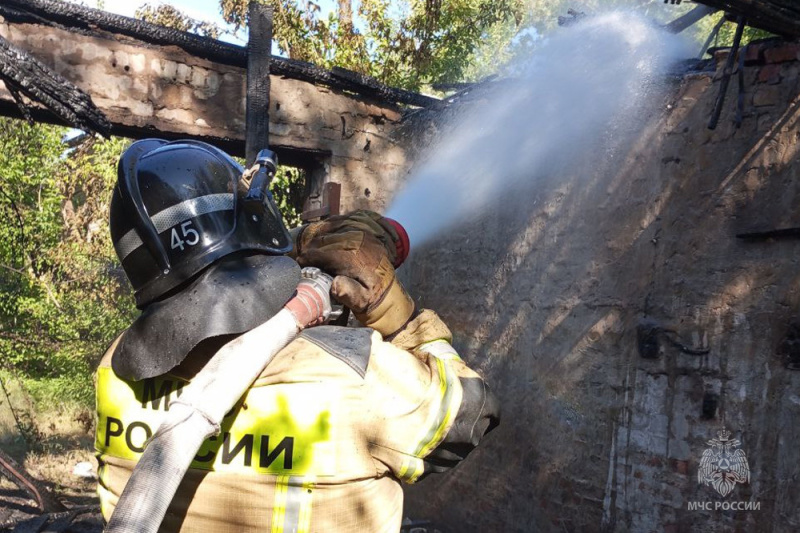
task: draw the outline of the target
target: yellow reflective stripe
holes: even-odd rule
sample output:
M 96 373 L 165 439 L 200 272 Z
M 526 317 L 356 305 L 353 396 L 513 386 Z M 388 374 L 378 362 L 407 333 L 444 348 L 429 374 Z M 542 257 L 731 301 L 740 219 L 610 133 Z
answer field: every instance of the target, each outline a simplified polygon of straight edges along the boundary
M 447 360 L 461 360 L 460 356 L 448 341 L 443 339 L 438 339 L 421 345 L 416 349 L 419 351 L 430 354 L 440 359 Z
M 457 410 L 460 399 L 456 393 L 454 385 L 457 377 L 454 371 L 447 362 L 445 358 L 441 358 L 428 351 L 434 356 L 436 372 L 439 383 L 438 389 L 439 395 L 439 408 L 433 415 L 433 419 L 428 422 L 424 435 L 417 439 L 418 443 L 412 457 L 406 457 L 398 475 L 402 480 L 412 483 L 420 477 L 424 470 L 424 465 L 421 459 L 429 454 L 443 439 L 447 428 L 450 424 Z
M 397 476 L 402 480 L 411 483 L 420 476 L 424 467 L 422 460 L 416 457 L 405 456 L 403 464 Z
M 288 490 L 289 476 L 278 476 L 276 480 L 274 501 L 273 506 L 273 512 L 271 524 L 271 533 L 283 533 L 284 529 L 284 524 L 286 509 L 286 499 Z
M 276 480 L 275 493 L 271 526 L 271 533 L 308 533 L 310 529 L 313 488 L 315 484 L 313 477 L 283 476 L 278 476 Z
M 297 530 L 298 533 L 309 533 L 311 525 L 312 499 L 314 486 L 315 484 L 313 478 L 309 477 L 302 485 L 302 494 L 303 500 L 301 505 L 298 519 Z
M 453 393 L 452 387 L 455 378 L 455 374 L 450 366 L 446 364 L 443 360 L 437 357 L 436 361 L 440 377 L 440 393 L 442 398 L 442 402 L 437 419 L 438 424 L 436 424 L 433 434 L 417 455 L 423 457 L 427 455 L 440 443 L 444 436 L 445 429 L 449 424 L 455 410 L 452 405 Z

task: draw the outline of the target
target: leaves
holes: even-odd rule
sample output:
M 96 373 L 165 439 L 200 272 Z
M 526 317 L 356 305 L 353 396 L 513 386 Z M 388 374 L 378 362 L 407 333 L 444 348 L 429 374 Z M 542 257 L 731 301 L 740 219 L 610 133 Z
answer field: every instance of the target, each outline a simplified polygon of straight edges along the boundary
M 271 191 L 273 195 L 287 227 L 292 228 L 300 225 L 301 221 L 300 216 L 302 211 L 305 189 L 305 179 L 304 172 L 300 169 L 292 167 L 282 166 L 278 170 L 270 186 Z
M 524 3 L 520 0 L 405 0 L 400 2 L 387 0 L 360 0 L 354 11 L 352 0 L 338 0 L 338 11 L 321 18 L 319 5 L 309 0 L 268 0 L 274 11 L 274 38 L 280 51 L 291 58 L 311 62 L 326 68 L 341 67 L 372 76 L 389 85 L 414 90 L 431 83 L 461 80 L 469 63 L 471 55 L 479 46 L 486 32 L 495 24 L 510 24 L 516 28 L 523 19 Z M 238 29 L 246 26 L 248 0 L 220 0 L 223 17 Z
M 73 400 L 88 401 L 91 397 L 91 366 L 109 343 L 129 322 L 134 313 L 133 302 L 118 266 L 107 229 L 108 204 L 115 175 L 116 160 L 126 142 L 117 138 L 105 141 L 91 138 L 70 152 L 60 140 L 68 130 L 59 127 L 35 125 L 9 119 L 0 119 L 0 211 L 5 223 L 0 226 L 0 359 L 4 365 L 34 379 L 67 379 L 73 386 L 68 389 Z
M 217 25 L 213 23 L 192 18 L 176 8 L 168 4 L 159 4 L 155 6 L 145 3 L 135 11 L 135 17 L 144 21 L 182 31 L 196 33 L 203 36 L 218 39 L 220 35 L 228 32 L 224 31 Z

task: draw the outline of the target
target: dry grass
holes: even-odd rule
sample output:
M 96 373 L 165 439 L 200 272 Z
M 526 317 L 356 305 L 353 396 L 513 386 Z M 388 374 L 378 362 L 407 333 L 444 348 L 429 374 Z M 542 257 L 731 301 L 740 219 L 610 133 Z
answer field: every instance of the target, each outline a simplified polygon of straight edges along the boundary
M 12 382 L 7 382 L 8 398 L 0 391 L 0 446 L 22 464 L 30 474 L 52 486 L 61 497 L 65 496 L 76 503 L 89 503 L 95 489 L 95 482 L 77 476 L 72 472 L 76 464 L 86 461 L 91 462 L 96 467 L 93 448 L 94 416 L 90 410 L 77 406 L 58 405 L 49 408 L 35 405 L 19 386 Z M 8 481 L 0 479 L 0 488 L 10 488 L 15 486 Z

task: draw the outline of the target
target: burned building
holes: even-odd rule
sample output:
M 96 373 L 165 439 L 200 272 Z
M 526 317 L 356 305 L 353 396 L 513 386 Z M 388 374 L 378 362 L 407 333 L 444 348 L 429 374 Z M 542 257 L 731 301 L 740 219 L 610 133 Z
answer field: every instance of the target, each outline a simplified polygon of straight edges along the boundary
M 407 491 L 406 516 L 429 520 L 442 531 L 794 531 L 800 527 L 800 493 L 794 489 L 799 452 L 800 380 L 800 279 L 797 256 L 800 239 L 800 43 L 800 10 L 791 0 L 706 0 L 705 4 L 785 37 L 749 45 L 729 62 L 730 50 L 718 50 L 706 69 L 696 69 L 666 83 L 641 124 L 625 134 L 621 156 L 609 161 L 578 157 L 570 173 L 540 184 L 530 197 L 505 198 L 503 208 L 488 211 L 417 250 L 401 274 L 420 304 L 438 311 L 454 331 L 454 344 L 464 358 L 484 373 L 503 403 L 504 423 L 469 460 L 447 477 L 427 479 Z M 87 23 L 85 7 L 53 14 L 54 1 L 3 2 L 0 36 L 91 96 L 115 133 L 137 137 L 153 134 L 202 138 L 241 154 L 244 134 L 244 53 L 226 45 L 205 54 L 171 34 L 159 43 L 142 40 L 146 24 L 131 32 L 113 18 L 105 26 Z M 384 210 L 401 187 L 423 146 L 448 132 L 442 117 L 466 105 L 488 105 L 465 98 L 442 102 L 385 88 L 343 73 L 315 72 L 286 64 L 273 72 L 271 113 L 273 142 L 284 161 L 305 168 L 318 196 L 324 183 L 341 183 L 341 210 L 363 207 Z M 722 444 L 746 454 L 748 476 L 724 493 L 702 480 L 706 451 Z M 11 94 L 1 93 L 3 113 L 20 114 Z M 718 106 L 720 87 L 724 78 L 735 80 L 726 100 Z M 715 129 L 707 128 L 717 106 L 721 112 Z M 33 117 L 53 120 L 33 105 Z

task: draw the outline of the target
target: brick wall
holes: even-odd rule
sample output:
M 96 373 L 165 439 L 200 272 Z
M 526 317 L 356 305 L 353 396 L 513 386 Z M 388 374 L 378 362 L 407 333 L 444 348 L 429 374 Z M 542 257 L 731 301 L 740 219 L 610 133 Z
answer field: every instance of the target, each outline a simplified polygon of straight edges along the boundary
M 0 36 L 35 57 L 89 94 L 98 108 L 108 116 L 118 133 L 137 138 L 153 136 L 188 137 L 203 139 L 228 150 L 244 152 L 245 69 L 210 61 L 189 54 L 177 47 L 154 46 L 126 37 L 102 31 L 75 32 L 47 25 L 10 23 L 0 18 Z M 270 122 L 270 143 L 285 162 L 309 168 L 316 190 L 325 180 L 342 183 L 341 208 L 347 210 L 370 205 L 381 210 L 408 166 L 404 148 L 391 137 L 401 120 L 401 109 L 397 106 L 301 81 L 273 75 L 271 81 Z M 19 114 L 5 87 L 0 82 L 0 113 Z
M 469 362 L 483 372 L 504 404 L 504 422 L 482 447 L 450 475 L 433 478 L 407 490 L 407 515 L 430 520 L 445 531 L 796 531 L 800 526 L 800 491 L 796 487 L 800 465 L 800 372 L 787 368 L 784 341 L 793 321 L 800 320 L 800 239 L 741 240 L 738 233 L 800 225 L 800 79 L 799 44 L 751 46 L 746 55 L 743 124 L 737 129 L 733 122 L 738 95 L 735 77 L 717 130 L 706 128 L 717 95 L 721 71 L 688 75 L 652 101 L 640 127 L 625 133 L 613 158 L 591 156 L 578 161 L 572 171 L 545 179 L 528 196 L 509 198 L 456 231 L 417 251 L 404 276 L 422 304 L 440 311 L 455 333 L 455 345 Z M 702 453 L 724 424 L 740 442 L 749 460 L 752 480 L 723 499 L 712 487 L 698 485 L 697 474 Z M 641 325 L 674 331 L 660 335 L 655 359 L 642 358 L 637 348 L 637 327 Z M 689 511 L 688 504 L 695 501 L 759 502 L 760 511 Z M 667 338 L 708 354 L 684 353 Z

